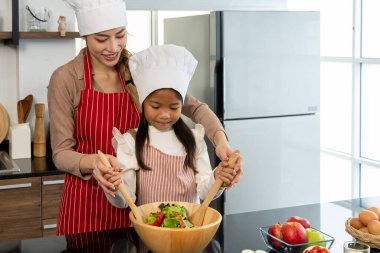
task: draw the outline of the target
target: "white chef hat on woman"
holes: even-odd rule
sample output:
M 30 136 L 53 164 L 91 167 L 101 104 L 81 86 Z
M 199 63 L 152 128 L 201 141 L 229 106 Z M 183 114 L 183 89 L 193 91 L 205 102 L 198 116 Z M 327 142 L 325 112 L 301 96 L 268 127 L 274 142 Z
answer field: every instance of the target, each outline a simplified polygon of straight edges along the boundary
M 188 86 L 196 68 L 198 62 L 188 50 L 183 47 L 172 45 L 161 45 L 150 47 L 133 55 L 129 60 L 129 68 L 135 85 L 137 89 L 140 102 L 141 105 L 148 95 L 156 90 L 164 88 L 171 88 L 179 92 L 182 97 L 182 103 L 184 101 Z
M 69 4 L 74 10 L 77 18 L 78 27 L 80 35 L 83 36 L 100 32 L 120 27 L 124 27 L 127 25 L 126 8 L 124 0 L 62 0 Z

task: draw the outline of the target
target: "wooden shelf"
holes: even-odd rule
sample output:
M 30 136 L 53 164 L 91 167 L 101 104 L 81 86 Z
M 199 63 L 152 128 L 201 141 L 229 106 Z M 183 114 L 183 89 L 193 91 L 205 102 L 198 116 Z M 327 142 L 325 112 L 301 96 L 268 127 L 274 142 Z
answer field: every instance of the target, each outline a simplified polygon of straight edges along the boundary
M 78 32 L 66 32 L 66 36 L 62 37 L 59 34 L 59 32 L 20 32 L 20 39 L 67 39 L 80 38 L 80 36 Z M 1 40 L 6 39 L 11 39 L 12 37 L 12 33 L 10 32 L 0 32 L 0 38 Z
M 60 36 L 59 32 L 20 32 L 20 39 L 59 39 L 65 39 L 80 38 L 79 32 L 66 32 L 66 36 Z
M 0 32 L 0 40 L 8 39 L 12 38 L 12 33 L 10 32 Z

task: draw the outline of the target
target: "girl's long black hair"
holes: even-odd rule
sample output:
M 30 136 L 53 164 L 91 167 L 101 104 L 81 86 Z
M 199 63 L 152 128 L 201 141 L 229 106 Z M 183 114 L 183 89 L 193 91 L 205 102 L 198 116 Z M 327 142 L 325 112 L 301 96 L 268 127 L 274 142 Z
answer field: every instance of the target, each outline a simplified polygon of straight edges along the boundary
M 194 162 L 195 160 L 196 145 L 194 136 L 192 131 L 180 117 L 177 122 L 173 124 L 173 129 L 178 139 L 184 146 L 187 154 L 185 160 L 185 165 L 196 171 Z M 142 112 L 140 121 L 138 129 L 136 136 L 136 140 L 135 144 L 136 154 L 137 161 L 140 168 L 147 170 L 152 170 L 143 162 L 143 148 L 146 140 L 149 145 L 149 131 L 148 133 L 149 124 L 145 117 L 143 106 L 142 107 Z M 182 101 L 181 95 L 177 92 L 181 101 Z

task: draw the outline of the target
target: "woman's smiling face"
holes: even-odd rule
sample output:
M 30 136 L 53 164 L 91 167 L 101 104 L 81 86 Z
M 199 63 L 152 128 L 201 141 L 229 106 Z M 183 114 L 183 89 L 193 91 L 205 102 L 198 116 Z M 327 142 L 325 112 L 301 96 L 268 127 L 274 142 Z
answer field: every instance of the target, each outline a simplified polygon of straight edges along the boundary
M 167 88 L 153 91 L 144 101 L 143 106 L 144 114 L 149 124 L 162 131 L 169 130 L 178 120 L 181 114 L 182 108 L 182 99 L 180 94 L 176 91 L 172 89 Z
M 125 47 L 127 39 L 127 32 L 125 28 L 117 28 L 109 30 L 89 35 L 85 37 L 88 49 L 89 50 L 93 60 L 108 67 L 114 67 L 118 63 L 122 49 Z

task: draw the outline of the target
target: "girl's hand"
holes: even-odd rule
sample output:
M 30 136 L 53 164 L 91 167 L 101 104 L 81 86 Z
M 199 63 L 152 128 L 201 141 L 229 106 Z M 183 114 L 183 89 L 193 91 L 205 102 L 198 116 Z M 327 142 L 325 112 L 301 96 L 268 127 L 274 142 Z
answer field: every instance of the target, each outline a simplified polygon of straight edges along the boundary
M 115 193 L 118 189 L 118 187 L 121 182 L 121 176 L 120 172 L 114 172 L 114 174 L 113 175 L 107 174 L 104 175 L 104 179 L 105 179 L 110 183 L 113 185 L 114 185 L 115 189 L 113 191 L 111 188 L 112 193 L 110 195 L 114 197 L 115 197 L 114 191 Z
M 227 161 L 227 166 L 223 166 L 223 162 L 220 162 L 218 166 L 215 170 L 214 173 L 214 177 L 219 179 L 224 182 L 223 183 L 222 187 L 230 187 L 232 182 L 236 175 L 236 171 L 232 168 L 228 167 L 228 163 Z
M 114 184 L 117 180 L 118 179 L 114 177 L 118 175 L 119 170 L 120 172 L 120 168 L 118 163 L 116 157 L 110 155 L 106 155 L 106 156 L 110 163 L 112 167 L 108 167 L 103 164 L 98 157 L 95 159 L 94 164 L 93 176 L 97 181 L 98 183 L 102 188 L 105 193 L 109 194 L 114 197 L 115 195 L 114 193 L 117 189 Z M 111 179 L 111 182 L 107 180 Z
M 216 155 L 218 156 L 221 161 L 220 165 L 225 168 L 225 167 L 229 167 L 228 161 L 228 157 L 233 153 L 235 152 L 235 150 L 231 148 L 227 141 L 227 143 L 216 146 L 215 151 Z M 239 179 L 243 173 L 242 172 L 242 165 L 243 159 L 240 154 L 239 158 L 235 164 L 235 166 L 231 167 L 234 169 L 236 173 L 233 178 L 229 185 L 225 187 L 229 188 L 235 185 L 239 180 Z

